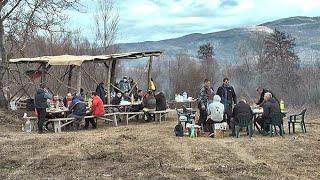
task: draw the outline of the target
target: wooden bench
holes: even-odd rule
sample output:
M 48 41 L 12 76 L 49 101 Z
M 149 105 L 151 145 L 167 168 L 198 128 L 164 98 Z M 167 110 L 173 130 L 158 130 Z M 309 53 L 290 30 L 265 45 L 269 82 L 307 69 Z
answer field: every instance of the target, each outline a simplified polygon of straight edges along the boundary
M 144 112 L 139 112 L 141 111 L 137 112 L 120 112 L 117 114 L 121 115 L 125 115 L 126 116 L 125 120 L 126 118 L 126 124 L 128 125 L 129 120 L 130 120 L 137 116 L 138 115 L 144 114 Z
M 130 120 L 137 116 L 137 115 L 141 115 L 142 114 L 143 116 L 144 112 L 142 111 L 138 111 L 140 112 L 120 112 L 117 114 L 121 115 L 125 115 L 126 117 L 125 119 L 126 121 L 127 126 L 129 121 Z M 152 114 L 156 117 L 158 114 L 159 116 L 159 123 L 161 123 L 162 119 L 163 116 L 165 119 L 165 121 L 167 117 L 166 117 L 169 112 L 169 110 L 164 110 L 162 111 L 150 111 L 150 114 Z
M 54 129 L 55 133 L 59 133 L 61 132 L 61 128 L 71 123 L 76 119 L 74 118 L 57 118 L 53 119 L 48 119 L 47 123 L 48 122 L 53 122 L 54 124 Z
M 169 112 L 169 110 L 163 110 L 161 111 L 151 111 L 150 114 L 154 114 L 156 118 L 156 115 L 159 115 L 159 123 L 161 123 L 162 119 L 163 116 L 165 121 L 167 120 L 167 115 Z
M 38 117 L 32 117 L 34 116 L 30 117 L 24 116 L 22 119 L 26 121 L 28 120 L 32 121 L 32 129 L 35 129 L 36 125 L 35 127 L 36 124 L 36 119 L 37 121 Z M 25 125 L 25 122 L 24 123 Z
M 99 119 L 103 120 L 107 122 L 108 120 L 108 122 L 112 122 L 114 123 L 114 127 L 115 126 L 119 125 L 117 123 L 116 115 L 118 115 L 118 113 L 107 113 L 102 116 L 98 117 L 96 117 L 92 116 L 94 115 L 84 116 L 84 119 L 92 118 L 96 118 L 96 120 L 100 120 Z M 111 119 L 107 117 L 112 116 L 112 119 Z

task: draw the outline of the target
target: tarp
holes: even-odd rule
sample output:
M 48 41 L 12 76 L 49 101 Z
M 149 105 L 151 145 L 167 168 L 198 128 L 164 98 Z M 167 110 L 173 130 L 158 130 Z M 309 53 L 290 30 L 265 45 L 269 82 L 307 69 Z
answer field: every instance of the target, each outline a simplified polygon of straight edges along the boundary
M 104 55 L 94 56 L 83 55 L 81 56 L 70 55 L 50 56 L 46 56 L 30 58 L 26 58 L 10 59 L 9 62 L 12 63 L 47 63 L 50 65 L 62 65 L 64 66 L 69 65 L 73 65 L 80 66 L 85 62 L 96 61 L 100 61 L 104 62 L 108 60 L 115 59 L 135 59 L 145 57 L 156 56 L 160 56 L 162 52 L 160 51 L 152 51 L 148 52 L 132 52 L 117 54 Z

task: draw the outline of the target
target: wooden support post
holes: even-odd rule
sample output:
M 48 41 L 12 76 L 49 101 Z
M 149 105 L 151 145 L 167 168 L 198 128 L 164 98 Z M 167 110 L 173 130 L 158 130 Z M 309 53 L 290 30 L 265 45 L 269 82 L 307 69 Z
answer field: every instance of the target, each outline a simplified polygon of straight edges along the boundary
M 46 63 L 42 63 L 41 66 L 41 84 L 46 85 Z
M 117 59 L 112 59 L 111 62 L 111 69 L 110 82 L 113 82 L 111 83 L 115 82 L 115 73 L 117 61 Z
M 149 91 L 151 79 L 152 66 L 153 56 L 150 56 L 149 62 L 148 65 L 148 73 L 147 82 L 148 80 L 147 84 L 147 88 Z
M 77 93 L 80 93 L 81 85 L 81 68 L 79 65 L 77 68 Z
M 71 87 L 72 75 L 72 71 L 74 67 L 75 66 L 71 65 L 69 66 L 68 75 L 68 85 L 67 83 L 68 87 L 68 93 L 71 92 L 71 88 L 69 87 Z
M 108 69 L 107 84 L 106 82 L 107 88 L 106 86 L 107 90 L 107 104 L 110 104 L 111 102 L 111 90 L 110 88 L 111 80 L 112 66 L 113 60 L 110 60 L 109 62 Z

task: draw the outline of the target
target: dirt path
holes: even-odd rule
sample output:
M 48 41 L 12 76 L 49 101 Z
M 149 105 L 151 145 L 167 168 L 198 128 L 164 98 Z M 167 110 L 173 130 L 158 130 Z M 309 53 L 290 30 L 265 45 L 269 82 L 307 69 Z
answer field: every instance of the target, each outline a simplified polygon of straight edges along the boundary
M 132 123 L 128 126 L 124 125 L 117 127 L 107 126 L 100 126 L 98 130 L 71 132 L 66 132 L 59 134 L 50 134 L 39 135 L 35 133 L 29 134 L 9 129 L 16 126 L 0 127 L 0 179 L 132 179 L 320 179 L 320 169 L 319 165 L 320 159 L 319 136 L 320 129 L 313 125 L 308 125 L 308 134 L 297 134 L 293 138 L 287 134 L 285 138 L 275 137 L 266 137 L 255 135 L 250 141 L 248 137 L 213 139 L 205 137 L 192 138 L 186 137 L 178 138 L 174 136 L 173 129 L 176 122 L 174 120 L 161 123 Z

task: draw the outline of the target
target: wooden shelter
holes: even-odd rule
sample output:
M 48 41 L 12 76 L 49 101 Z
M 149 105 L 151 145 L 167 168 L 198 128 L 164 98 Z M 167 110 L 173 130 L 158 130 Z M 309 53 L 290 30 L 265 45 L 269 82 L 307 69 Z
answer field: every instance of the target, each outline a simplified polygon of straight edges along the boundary
M 103 63 L 107 69 L 108 74 L 107 79 L 107 93 L 110 98 L 110 86 L 114 79 L 116 64 L 117 61 L 123 59 L 137 59 L 147 57 L 149 57 L 148 68 L 148 84 L 147 88 L 151 79 L 152 63 L 154 57 L 158 57 L 163 53 L 160 51 L 149 51 L 147 52 L 133 52 L 114 54 L 106 55 L 90 56 L 86 55 L 78 56 L 71 55 L 49 56 L 44 56 L 40 57 L 28 58 L 10 59 L 9 62 L 11 64 L 16 64 L 31 63 L 40 64 L 38 69 L 41 73 L 41 83 L 46 84 L 46 75 L 49 69 L 53 66 L 69 66 L 68 70 L 63 76 L 68 75 L 68 85 L 67 83 L 68 90 L 72 88 L 71 82 L 73 74 L 73 70 L 76 69 L 77 77 L 76 89 L 73 89 L 80 93 L 82 71 L 91 78 L 89 73 L 85 71 L 82 66 L 87 63 L 91 62 L 96 63 Z M 59 83 L 64 83 L 60 81 L 59 82 L 59 78 L 55 78 Z M 24 87 L 21 89 L 25 91 Z M 108 104 L 110 101 L 108 97 Z

